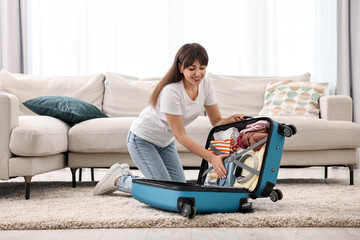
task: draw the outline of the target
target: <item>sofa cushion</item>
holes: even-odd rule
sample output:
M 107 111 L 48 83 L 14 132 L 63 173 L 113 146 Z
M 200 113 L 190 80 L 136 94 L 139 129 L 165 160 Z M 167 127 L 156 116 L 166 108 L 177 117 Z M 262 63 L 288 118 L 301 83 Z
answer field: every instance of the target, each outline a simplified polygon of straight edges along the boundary
M 13 154 L 21 156 L 46 156 L 56 154 L 67 151 L 68 142 L 67 134 L 71 126 L 58 119 L 52 117 L 46 116 L 19 116 L 19 125 L 12 131 L 10 140 L 10 144 L 9 148 Z
M 106 73 L 106 87 L 104 95 L 103 111 L 110 117 L 133 117 L 139 115 L 143 108 L 147 107 L 149 104 L 148 102 L 152 92 L 155 87 L 158 83 L 160 79 L 156 78 L 142 79 L 130 76 L 113 73 Z
M 72 127 L 69 131 L 69 151 L 81 153 L 128 153 L 126 141 L 127 134 L 133 121 L 137 118 L 135 117 L 114 117 L 116 118 L 98 119 L 94 119 L 82 122 Z M 208 134 L 211 129 L 211 124 L 207 117 L 201 116 L 185 128 L 190 137 L 202 144 L 205 144 Z M 175 142 L 179 152 L 190 152 L 180 144 Z
M 264 101 L 264 105 L 262 109 L 259 114 L 261 116 L 303 116 L 310 117 L 319 118 L 319 99 L 325 95 L 326 90 L 328 86 L 328 83 L 312 82 L 296 82 L 288 80 L 277 82 L 272 82 L 268 83 L 265 92 Z
M 107 118 L 107 116 L 99 109 L 93 105 L 78 99 L 68 97 L 60 96 L 45 96 L 32 99 L 28 100 L 22 103 L 28 108 L 39 115 L 43 115 L 55 117 L 70 124 L 75 124 L 87 120 L 97 118 Z
M 284 150 L 298 151 L 309 150 L 317 150 L 340 149 L 356 148 L 360 147 L 360 125 L 347 121 L 331 121 L 322 119 L 296 116 L 273 116 L 272 119 L 280 123 L 293 124 L 297 129 L 297 133 L 289 138 L 285 138 Z
M 102 105 L 104 89 L 104 74 L 99 74 L 84 76 L 63 76 L 55 77 L 35 76 L 23 74 L 15 74 L 2 70 L 0 73 L 0 92 L 10 93 L 18 97 L 19 103 L 20 115 L 36 115 L 23 105 L 21 103 L 28 100 L 42 96 L 51 96 L 55 95 L 62 96 L 66 96 L 76 98 L 92 104 L 101 110 L 102 110 Z
M 137 117 L 116 117 L 114 118 L 101 118 L 88 120 L 75 125 L 70 129 L 68 134 L 69 140 L 69 151 L 73 152 L 86 153 L 127 153 L 126 137 L 132 123 Z
M 286 138 L 284 149 L 293 151 L 314 150 L 339 149 L 355 148 L 360 146 L 360 126 L 354 123 L 346 121 L 333 121 L 304 117 L 282 116 L 275 116 L 271 118 L 280 123 L 292 124 L 297 127 L 297 133 L 290 138 Z M 119 118 L 94 119 L 82 122 L 72 127 L 69 132 L 69 150 L 72 152 L 85 153 L 127 153 L 126 139 L 129 128 L 135 117 L 117 117 Z M 212 127 L 208 118 L 204 116 L 200 116 L 194 121 L 186 127 L 187 134 L 202 146 L 205 146 L 208 135 Z M 176 141 L 176 146 L 179 152 L 189 152 L 189 151 Z
M 229 116 L 236 113 L 243 113 L 252 116 L 257 116 L 262 108 L 264 103 L 264 95 L 267 83 L 271 81 L 273 82 L 285 80 L 301 81 L 304 82 L 310 81 L 310 74 L 306 73 L 302 75 L 289 77 L 274 77 L 240 76 L 236 76 L 216 75 L 208 72 L 208 76 L 212 83 L 215 89 L 217 101 L 222 115 L 225 116 Z

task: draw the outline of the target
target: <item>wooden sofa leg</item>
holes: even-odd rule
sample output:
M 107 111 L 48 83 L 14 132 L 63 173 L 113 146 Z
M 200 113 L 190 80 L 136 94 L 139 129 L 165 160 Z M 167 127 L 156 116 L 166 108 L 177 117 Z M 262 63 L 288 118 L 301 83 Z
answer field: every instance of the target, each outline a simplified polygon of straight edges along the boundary
M 325 166 L 325 173 L 324 176 L 326 180 L 328 177 L 328 166 Z
M 71 168 L 72 176 L 72 188 L 76 188 L 76 172 L 77 168 Z
M 30 184 L 32 177 L 33 176 L 24 176 L 25 182 L 25 198 L 26 200 L 30 199 Z
M 348 168 L 349 166 L 350 174 L 350 185 L 354 185 L 354 172 L 353 171 L 355 167 L 354 165 L 349 165 Z

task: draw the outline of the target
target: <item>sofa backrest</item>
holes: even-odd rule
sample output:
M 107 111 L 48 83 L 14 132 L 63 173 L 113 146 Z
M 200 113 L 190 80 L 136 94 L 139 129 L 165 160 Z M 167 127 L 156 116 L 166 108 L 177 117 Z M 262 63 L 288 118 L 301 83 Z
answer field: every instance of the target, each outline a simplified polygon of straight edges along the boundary
M 149 105 L 148 101 L 150 97 L 153 90 L 160 80 L 160 78 L 139 78 L 131 76 L 108 72 L 104 74 L 106 79 L 105 84 L 105 89 L 103 105 L 103 109 L 104 113 L 111 117 L 122 117 L 124 116 L 129 117 L 134 116 L 138 116 L 142 109 Z
M 19 98 L 19 115 L 35 115 L 21 103 L 33 98 L 43 96 L 59 95 L 77 98 L 94 105 L 105 112 L 109 117 L 138 116 L 142 109 L 149 105 L 148 100 L 153 90 L 160 80 L 160 78 L 139 78 L 122 74 L 112 73 L 99 74 L 83 76 L 60 76 L 56 77 L 36 76 L 10 73 L 4 70 L 0 71 L 0 92 L 4 92 L 13 94 Z M 306 73 L 302 75 L 289 77 L 235 76 L 219 75 L 208 73 L 208 77 L 214 86 L 218 103 L 223 116 L 229 116 L 236 113 L 242 113 L 253 116 L 257 116 L 264 105 L 264 96 L 267 83 L 270 82 L 286 80 L 301 81 L 310 81 L 310 74 Z
M 258 115 L 264 104 L 264 96 L 267 83 L 271 81 L 281 81 L 287 79 L 295 81 L 311 81 L 309 72 L 299 76 L 285 77 L 273 77 L 251 76 L 237 76 L 219 75 L 208 73 L 208 77 L 211 81 L 215 89 L 218 103 L 223 116 L 228 116 L 237 113 L 243 113 L 254 116 Z M 149 105 L 148 100 L 153 90 L 160 80 L 160 78 L 139 78 L 131 76 L 107 72 L 109 73 L 105 73 L 106 83 L 103 106 L 103 111 L 110 117 L 133 116 L 138 116 L 142 109 Z
M 10 93 L 18 97 L 19 101 L 19 115 L 36 115 L 21 103 L 27 100 L 42 96 L 56 96 L 54 95 L 71 97 L 79 99 L 94 105 L 102 110 L 102 105 L 104 90 L 104 75 L 100 74 L 80 76 L 61 76 L 55 77 L 35 76 L 24 74 L 17 74 L 11 73 L 3 69 L 0 73 L 0 92 Z
M 243 113 L 252 116 L 257 116 L 264 105 L 264 97 L 267 83 L 272 82 L 285 80 L 289 80 L 306 82 L 310 81 L 310 73 L 306 73 L 302 75 L 289 77 L 279 77 L 245 76 L 239 76 L 217 75 L 208 72 L 208 76 L 215 88 L 217 100 L 222 116 L 229 116 L 236 113 Z

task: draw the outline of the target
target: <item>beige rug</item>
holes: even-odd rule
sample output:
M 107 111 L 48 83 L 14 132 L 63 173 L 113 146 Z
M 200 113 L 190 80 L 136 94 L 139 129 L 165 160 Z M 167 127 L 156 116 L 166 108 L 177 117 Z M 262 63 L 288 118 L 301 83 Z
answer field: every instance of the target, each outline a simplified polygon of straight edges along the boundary
M 92 191 L 96 183 L 86 182 L 79 183 L 77 188 L 71 188 L 71 182 L 33 182 L 31 188 L 31 200 L 24 200 L 24 183 L 14 182 L 8 182 L 0 183 L 0 229 L 4 230 L 27 229 L 65 229 L 88 228 L 149 228 L 153 227 L 162 228 L 205 227 L 360 227 L 360 184 L 353 186 L 349 186 L 347 180 L 319 179 L 314 180 L 310 179 L 279 179 L 277 186 L 284 194 L 283 200 L 273 203 L 269 198 L 263 199 L 250 200 L 253 204 L 254 212 L 249 214 L 236 213 L 220 214 L 199 214 L 192 220 L 183 218 L 179 213 L 173 213 L 155 209 L 137 201 L 130 196 L 119 192 L 106 196 L 93 196 Z

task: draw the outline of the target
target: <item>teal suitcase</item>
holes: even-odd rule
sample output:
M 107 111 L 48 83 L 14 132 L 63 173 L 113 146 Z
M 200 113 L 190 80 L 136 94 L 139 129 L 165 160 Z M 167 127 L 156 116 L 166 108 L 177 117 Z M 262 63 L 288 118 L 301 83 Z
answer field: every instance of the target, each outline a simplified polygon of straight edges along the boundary
M 133 197 L 139 201 L 154 207 L 168 211 L 179 212 L 185 217 L 194 218 L 197 213 L 212 213 L 241 212 L 245 213 L 253 211 L 252 204 L 248 199 L 264 198 L 269 197 L 274 202 L 282 199 L 282 192 L 278 189 L 274 189 L 278 174 L 285 138 L 293 135 L 297 132 L 295 126 L 279 123 L 269 118 L 264 117 L 260 117 L 229 124 L 214 127 L 209 133 L 205 148 L 208 149 L 213 138 L 214 133 L 225 130 L 231 127 L 235 127 L 240 130 L 244 129 L 247 125 L 262 120 L 269 121 L 268 137 L 262 141 L 266 141 L 265 151 L 263 157 L 260 170 L 258 171 L 252 170 L 245 164 L 241 160 L 246 153 L 235 153 L 224 159 L 224 163 L 228 166 L 228 175 L 235 176 L 240 174 L 245 169 L 257 175 L 257 182 L 255 188 L 251 190 L 244 187 L 223 186 L 215 185 L 205 185 L 206 177 L 210 169 L 207 161 L 203 159 L 201 165 L 197 181 L 196 183 L 183 183 L 143 179 L 133 179 L 132 193 Z M 250 151 L 250 148 L 245 151 Z

